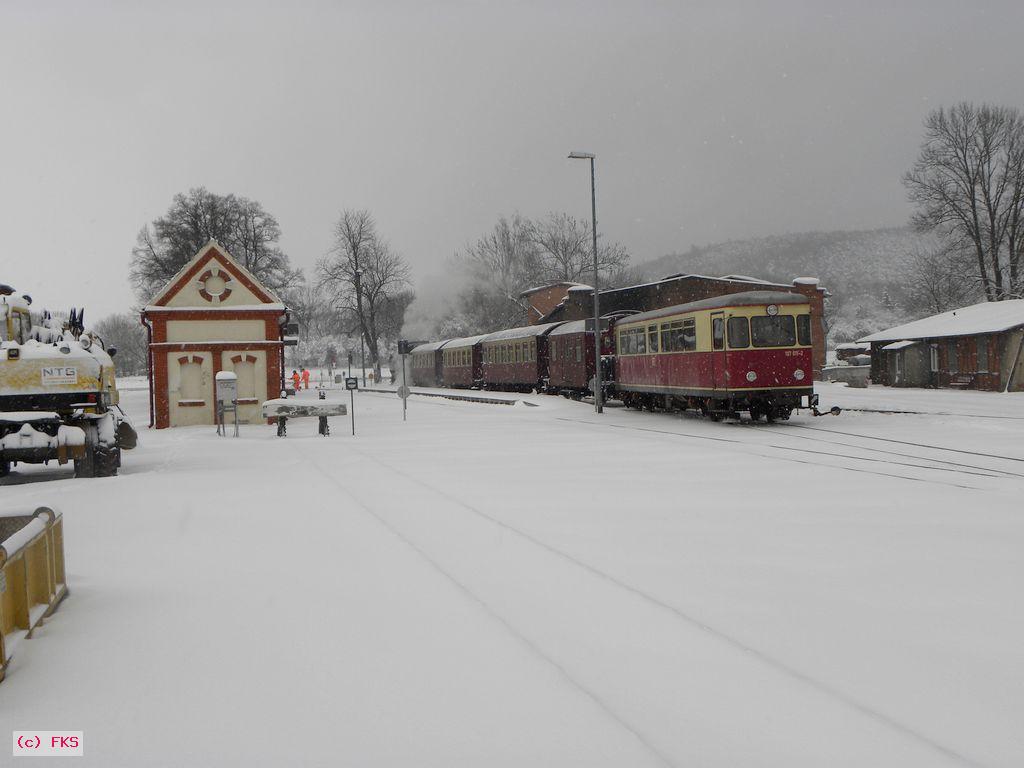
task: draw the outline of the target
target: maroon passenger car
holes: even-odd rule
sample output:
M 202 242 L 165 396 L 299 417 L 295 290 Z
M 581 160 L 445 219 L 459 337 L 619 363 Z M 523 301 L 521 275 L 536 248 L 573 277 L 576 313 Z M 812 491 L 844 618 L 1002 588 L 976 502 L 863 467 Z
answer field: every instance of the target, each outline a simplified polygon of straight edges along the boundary
M 541 390 L 545 388 L 548 371 L 547 335 L 561 323 L 528 326 L 499 331 L 485 336 L 480 342 L 482 353 L 482 386 L 487 389 L 518 391 Z
M 480 343 L 487 335 L 479 335 L 450 340 L 446 343 L 441 351 L 442 364 L 441 379 L 443 386 L 457 388 L 471 388 L 480 386 L 482 379 L 482 352 Z

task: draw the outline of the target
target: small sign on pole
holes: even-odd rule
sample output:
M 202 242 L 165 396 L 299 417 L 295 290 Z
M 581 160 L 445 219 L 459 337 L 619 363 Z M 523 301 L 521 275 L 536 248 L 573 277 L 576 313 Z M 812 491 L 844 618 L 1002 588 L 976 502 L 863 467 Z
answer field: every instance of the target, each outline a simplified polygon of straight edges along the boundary
M 355 424 L 354 415 L 355 411 L 354 406 L 354 391 L 358 389 L 358 379 L 354 377 L 348 377 L 344 379 L 346 388 L 350 393 L 350 401 L 351 423 L 352 435 L 355 436 Z

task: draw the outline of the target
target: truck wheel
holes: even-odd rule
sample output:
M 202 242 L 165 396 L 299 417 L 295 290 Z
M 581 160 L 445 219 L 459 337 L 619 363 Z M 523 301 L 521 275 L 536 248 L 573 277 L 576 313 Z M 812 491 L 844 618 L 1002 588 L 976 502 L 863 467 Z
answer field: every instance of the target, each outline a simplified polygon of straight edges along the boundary
M 120 449 L 116 447 L 101 444 L 96 446 L 93 453 L 94 477 L 109 477 L 117 475 L 120 462 Z
M 82 459 L 76 459 L 74 462 L 75 478 L 90 478 L 95 476 L 94 450 L 92 446 L 87 443 L 85 454 Z

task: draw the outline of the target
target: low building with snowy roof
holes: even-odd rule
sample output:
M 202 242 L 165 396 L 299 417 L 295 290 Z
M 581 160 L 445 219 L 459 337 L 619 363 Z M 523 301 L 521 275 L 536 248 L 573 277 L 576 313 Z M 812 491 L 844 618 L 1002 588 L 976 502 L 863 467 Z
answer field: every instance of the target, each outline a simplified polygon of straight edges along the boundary
M 140 316 L 149 333 L 149 367 L 151 426 L 162 427 L 215 424 L 215 381 L 217 373 L 229 370 L 237 375 L 239 422 L 252 423 L 262 422 L 261 403 L 278 395 L 282 387 L 284 329 L 288 314 L 281 299 L 212 239 L 154 296 Z
M 920 386 L 966 388 L 1002 391 L 1024 391 L 1024 299 L 993 302 L 985 302 L 934 315 L 867 336 L 858 341 L 871 345 L 871 378 L 873 382 L 896 386 Z
M 656 281 L 620 288 L 601 290 L 599 296 L 601 316 L 625 312 L 645 312 L 730 294 L 752 291 L 784 291 L 806 295 L 810 302 L 812 337 L 815 374 L 819 373 L 825 364 L 824 298 L 828 294 L 815 277 L 799 277 L 787 284 L 773 282 L 745 275 L 728 275 L 719 277 L 691 274 L 675 274 Z M 548 299 L 558 294 L 562 297 L 543 317 L 537 317 L 532 303 L 527 322 L 533 324 L 579 320 L 593 317 L 593 287 L 585 285 L 564 283 L 552 284 Z M 534 296 L 542 289 L 531 289 Z

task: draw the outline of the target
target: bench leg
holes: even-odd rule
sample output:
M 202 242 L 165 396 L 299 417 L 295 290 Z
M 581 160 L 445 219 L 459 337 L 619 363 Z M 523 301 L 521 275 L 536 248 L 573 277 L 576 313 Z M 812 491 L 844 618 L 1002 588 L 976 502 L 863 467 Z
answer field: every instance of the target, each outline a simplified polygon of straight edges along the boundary
M 326 416 L 320 416 L 319 419 L 319 434 L 323 436 L 330 436 L 328 420 Z
M 285 437 L 287 433 L 287 417 L 279 416 L 277 420 L 277 436 L 281 437 Z

